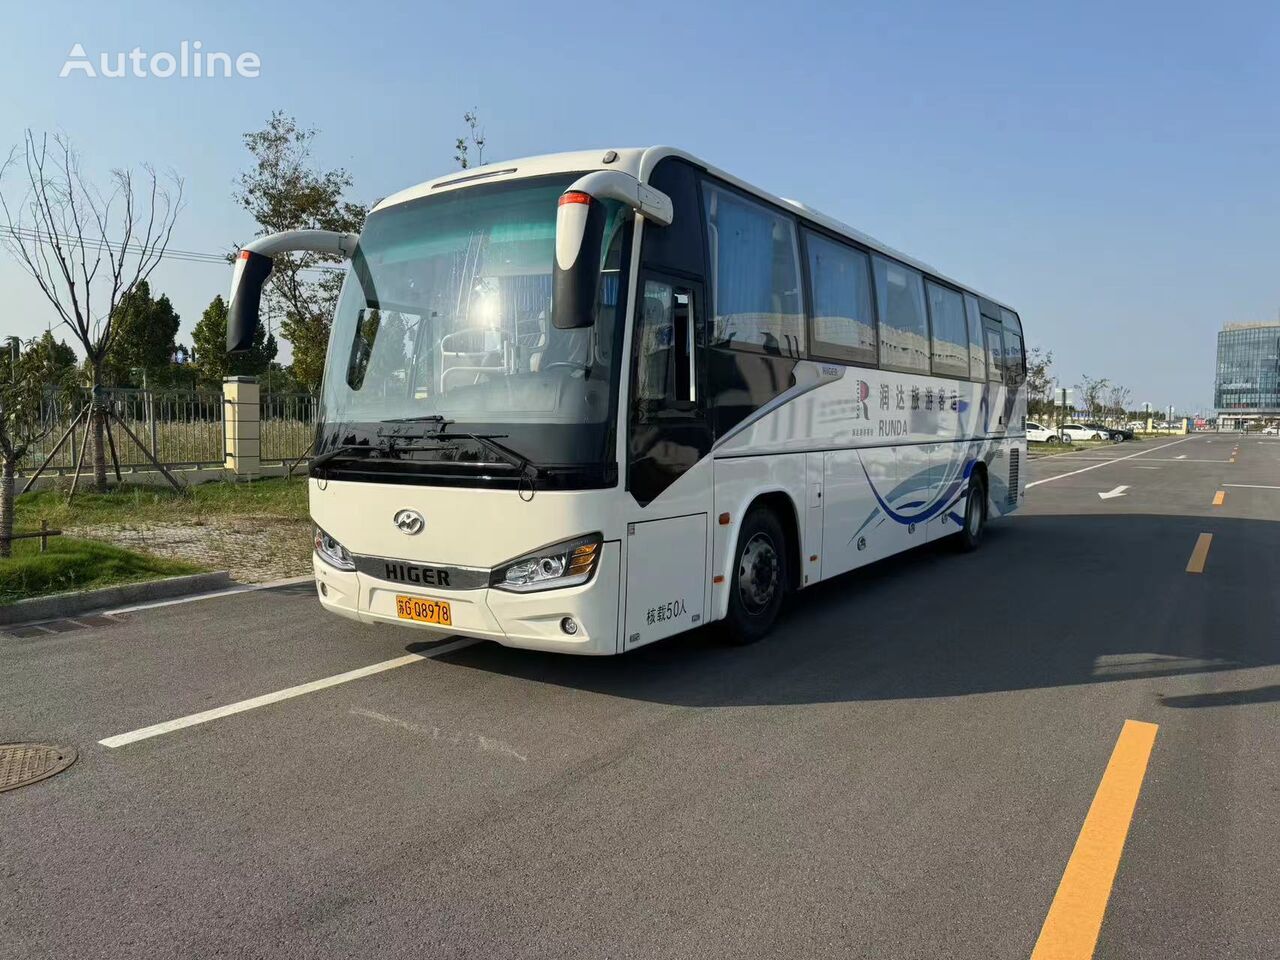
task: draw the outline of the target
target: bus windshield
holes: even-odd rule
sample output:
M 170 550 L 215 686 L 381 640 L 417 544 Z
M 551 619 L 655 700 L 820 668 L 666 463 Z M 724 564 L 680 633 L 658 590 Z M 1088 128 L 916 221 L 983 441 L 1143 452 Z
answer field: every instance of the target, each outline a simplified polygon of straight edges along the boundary
M 551 324 L 551 298 L 557 199 L 576 174 L 471 186 L 397 205 L 369 215 L 336 309 L 323 388 L 323 418 L 326 424 L 379 424 L 395 420 L 443 418 L 460 425 L 512 426 L 509 443 L 531 460 L 575 461 L 582 452 L 527 449 L 547 432 L 525 427 L 603 425 L 611 418 L 618 375 L 615 310 L 618 302 L 622 237 L 630 213 L 620 204 L 609 202 L 598 321 L 592 328 L 562 331 Z

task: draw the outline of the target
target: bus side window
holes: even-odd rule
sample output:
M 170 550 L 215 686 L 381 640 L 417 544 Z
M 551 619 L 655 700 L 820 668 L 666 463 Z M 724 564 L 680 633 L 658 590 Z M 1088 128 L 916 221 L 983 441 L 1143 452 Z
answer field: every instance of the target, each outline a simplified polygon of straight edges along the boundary
M 1004 331 L 1005 349 L 1005 374 L 1006 382 L 1013 386 L 1021 385 L 1026 380 L 1022 339 L 1019 335 L 1007 329 Z
M 1010 384 L 1021 384 L 1025 379 L 1025 360 L 1021 322 L 1014 312 L 1002 307 L 1000 311 L 1002 325 L 1004 330 L 1006 379 Z
M 977 381 L 985 381 L 987 377 L 987 371 L 983 340 L 983 329 L 979 303 L 976 297 L 971 294 L 964 294 L 965 310 L 968 326 L 968 332 L 970 363 L 970 378 Z
M 984 326 L 984 333 L 987 374 L 987 379 L 991 382 L 1004 382 L 1004 368 L 1001 330 L 997 324 L 987 322 Z

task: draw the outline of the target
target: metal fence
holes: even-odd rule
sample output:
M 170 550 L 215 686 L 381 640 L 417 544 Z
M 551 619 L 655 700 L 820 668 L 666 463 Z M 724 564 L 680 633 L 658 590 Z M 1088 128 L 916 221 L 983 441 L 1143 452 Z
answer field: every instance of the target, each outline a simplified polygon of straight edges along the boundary
M 316 398 L 307 394 L 265 394 L 261 395 L 260 430 L 260 458 L 265 463 L 288 460 L 296 460 L 308 453 L 314 434 L 317 405 Z
M 113 389 L 108 394 L 108 402 L 137 438 L 146 444 L 155 459 L 167 466 L 222 464 L 225 458 L 222 395 L 210 392 Z M 121 466 L 149 465 L 145 454 L 134 444 L 114 430 L 117 452 Z
M 111 388 L 104 393 L 106 401 L 153 456 L 167 467 L 223 465 L 225 457 L 222 393 L 202 391 L 172 391 Z M 307 394 L 265 394 L 261 401 L 261 457 L 266 463 L 303 458 L 314 434 L 316 399 Z M 31 471 L 44 461 L 75 418 L 80 404 L 48 399 L 43 414 L 47 432 L 41 441 L 31 446 L 20 465 L 20 470 Z M 48 466 L 50 470 L 64 473 L 74 471 L 84 444 L 86 423 L 79 423 Z M 112 432 L 121 468 L 151 469 L 148 457 L 113 423 Z M 92 453 L 85 447 L 86 470 Z M 87 392 L 78 403 L 88 400 Z

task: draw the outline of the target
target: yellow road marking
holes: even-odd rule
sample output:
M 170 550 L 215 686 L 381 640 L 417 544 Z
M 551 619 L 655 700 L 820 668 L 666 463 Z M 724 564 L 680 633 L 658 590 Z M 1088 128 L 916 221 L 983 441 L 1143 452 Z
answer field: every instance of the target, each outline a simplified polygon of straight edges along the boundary
M 1223 504 L 1225 497 L 1225 491 L 1217 491 L 1212 502 L 1214 506 L 1220 506 Z
M 1088 960 L 1093 956 L 1111 890 L 1158 728 L 1157 724 L 1126 720 L 1095 795 L 1031 956 L 1032 960 Z
M 1213 535 L 1209 533 L 1201 533 L 1198 537 L 1186 567 L 1186 573 L 1203 573 Z

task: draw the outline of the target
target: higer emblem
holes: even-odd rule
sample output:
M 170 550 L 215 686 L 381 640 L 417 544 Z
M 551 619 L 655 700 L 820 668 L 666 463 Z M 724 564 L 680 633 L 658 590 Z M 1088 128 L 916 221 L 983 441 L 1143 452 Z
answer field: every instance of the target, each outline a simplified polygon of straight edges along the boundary
M 417 510 L 403 509 L 394 514 L 393 522 L 400 531 L 407 535 L 414 535 L 420 532 L 425 526 L 425 519 Z

